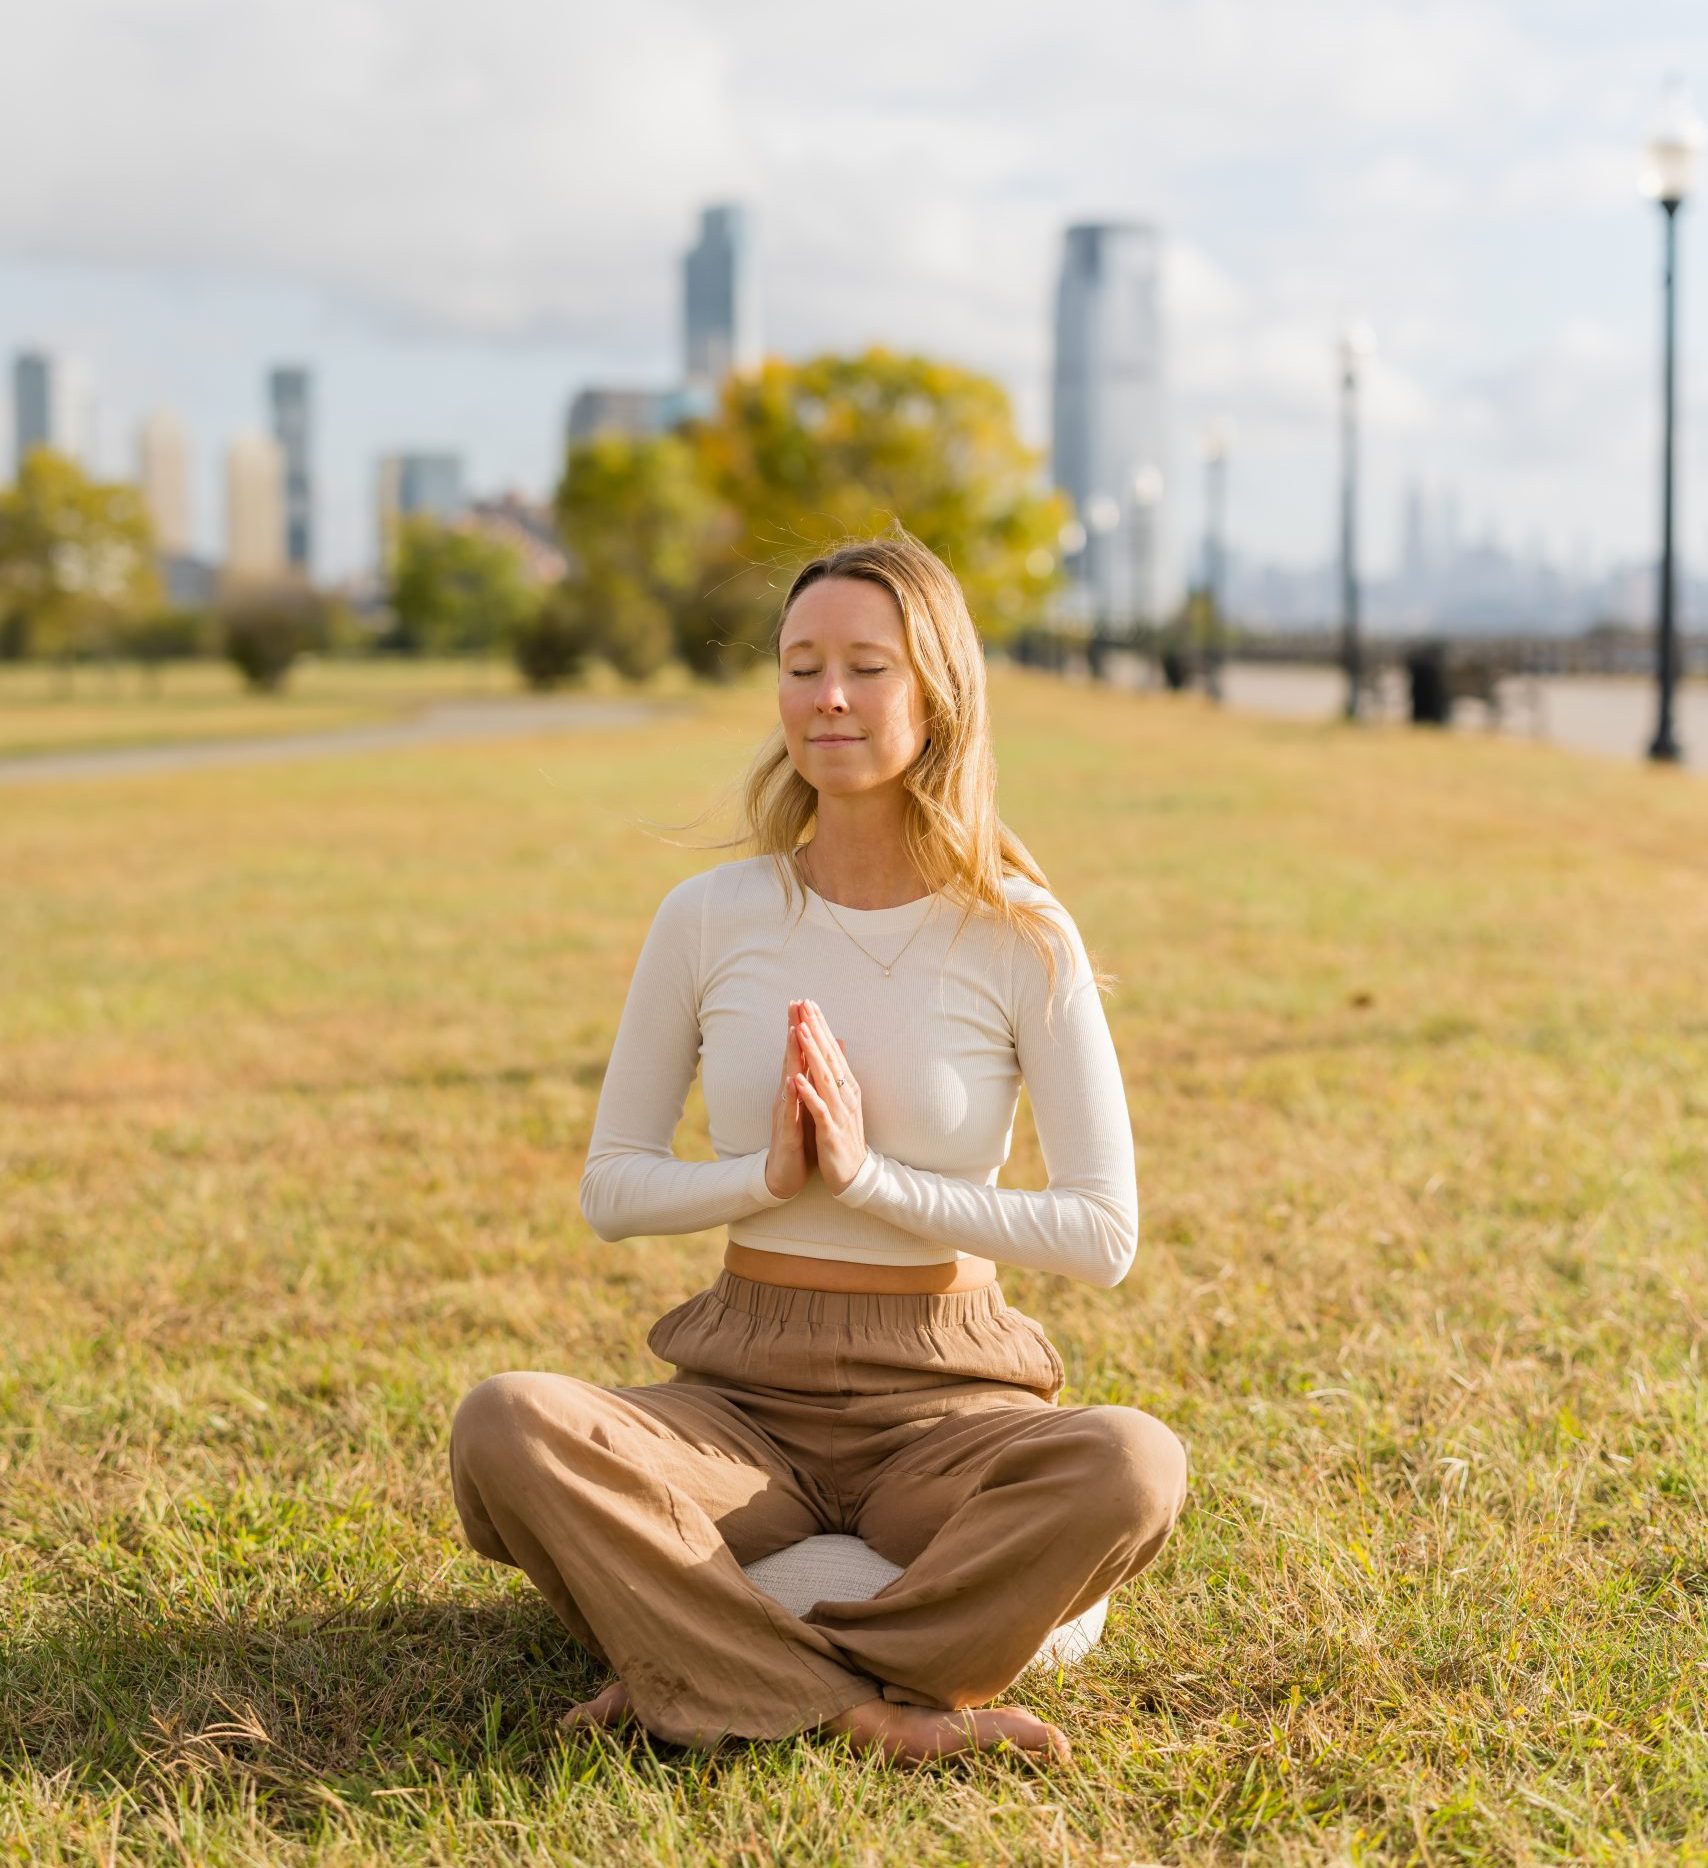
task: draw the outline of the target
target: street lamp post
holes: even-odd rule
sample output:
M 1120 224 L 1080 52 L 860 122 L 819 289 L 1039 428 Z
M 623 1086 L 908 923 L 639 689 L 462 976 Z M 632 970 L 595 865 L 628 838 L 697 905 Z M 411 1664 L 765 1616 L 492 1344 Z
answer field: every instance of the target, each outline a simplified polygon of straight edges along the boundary
M 1210 699 L 1221 701 L 1223 555 L 1225 532 L 1226 472 L 1231 425 L 1223 420 L 1213 423 L 1205 437 L 1205 589 L 1207 613 L 1207 636 L 1205 650 L 1205 686 Z
M 1339 344 L 1341 387 L 1341 575 L 1342 653 L 1347 685 L 1344 712 L 1349 720 L 1359 718 L 1362 681 L 1362 650 L 1359 621 L 1359 586 L 1357 556 L 1357 523 L 1358 438 L 1357 405 L 1360 365 L 1375 347 L 1370 328 L 1358 322 L 1344 329 Z
M 1156 611 L 1157 556 L 1156 549 L 1157 512 L 1165 490 L 1163 471 L 1153 462 L 1146 462 L 1135 469 L 1131 477 L 1129 505 L 1135 532 L 1130 560 L 1134 592 L 1134 628 L 1154 622 Z
M 1128 582 L 1114 536 L 1121 523 L 1121 507 L 1116 497 L 1101 491 L 1086 501 L 1084 523 L 1091 536 L 1088 554 L 1093 586 L 1091 653 L 1094 673 L 1101 667 L 1101 640 L 1122 630 L 1123 616 L 1130 606 Z
M 1664 214 L 1663 345 L 1663 431 L 1661 549 L 1656 640 L 1657 726 L 1647 755 L 1656 762 L 1679 763 L 1683 755 L 1674 730 L 1674 698 L 1679 662 L 1676 617 L 1676 575 L 1674 555 L 1674 508 L 1676 441 L 1676 255 L 1678 210 L 1688 194 L 1704 132 L 1680 83 L 1671 83 L 1659 124 L 1648 146 L 1640 178 L 1641 191 L 1659 202 Z

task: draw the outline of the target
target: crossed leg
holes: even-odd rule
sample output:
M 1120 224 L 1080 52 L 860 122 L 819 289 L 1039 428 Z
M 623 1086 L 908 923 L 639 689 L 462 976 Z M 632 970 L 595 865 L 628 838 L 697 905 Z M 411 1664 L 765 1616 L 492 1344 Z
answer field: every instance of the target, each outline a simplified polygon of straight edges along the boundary
M 690 1745 L 734 1735 L 773 1737 L 820 1725 L 900 1763 L 1001 1743 L 1066 1755 L 1064 1735 L 1017 1707 L 954 1711 L 972 1702 L 892 1689 L 853 1669 L 827 1629 L 792 1615 L 746 1580 L 740 1565 L 826 1527 L 826 1502 L 715 1387 L 676 1383 L 613 1391 L 563 1374 L 519 1373 L 489 1378 L 465 1396 L 452 1426 L 453 1493 L 470 1543 L 484 1555 L 523 1569 L 576 1638 L 614 1667 L 622 1678 L 577 1711 L 605 1723 L 634 1712 L 657 1735 Z
M 1003 1405 L 949 1413 L 866 1475 L 853 1502 L 851 1529 L 905 1571 L 870 1600 L 815 1603 L 805 1619 L 833 1634 L 846 1662 L 884 1681 L 883 1698 L 903 1704 L 949 1708 L 981 1705 L 1015 1681 L 1051 1630 L 1078 1615 L 1153 1561 L 1171 1533 L 1187 1493 L 1188 1463 L 1184 1447 L 1166 1424 L 1135 1408 L 1115 1405 Z
M 726 1735 L 781 1737 L 877 1695 L 879 1683 L 844 1666 L 830 1636 L 803 1623 L 748 1581 L 740 1565 L 824 1528 L 822 1505 L 777 1449 L 714 1389 L 688 1383 L 614 1391 L 568 1375 L 520 1371 L 487 1378 L 464 1396 L 453 1422 L 450 1453 L 454 1496 L 470 1543 L 480 1553 L 523 1569 L 573 1635 L 617 1670 L 643 1723 L 659 1736 L 685 1744 L 711 1743 Z

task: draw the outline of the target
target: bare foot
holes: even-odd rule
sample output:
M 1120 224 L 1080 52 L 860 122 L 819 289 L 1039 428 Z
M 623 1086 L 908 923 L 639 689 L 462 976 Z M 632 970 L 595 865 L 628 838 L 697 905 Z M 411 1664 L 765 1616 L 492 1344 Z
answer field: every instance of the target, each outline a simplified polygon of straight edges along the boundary
M 629 1718 L 632 1713 L 629 1690 L 621 1679 L 614 1681 L 596 1696 L 571 1708 L 558 1722 L 564 1728 L 587 1724 L 614 1726 Z
M 1044 1754 L 1049 1761 L 1066 1762 L 1072 1751 L 1063 1730 L 1014 1705 L 946 1710 L 886 1701 L 880 1694 L 822 1722 L 819 1731 L 848 1733 L 856 1749 L 877 1749 L 889 1763 L 918 1764 L 964 1751 L 994 1749 L 1006 1743 L 1017 1749 Z

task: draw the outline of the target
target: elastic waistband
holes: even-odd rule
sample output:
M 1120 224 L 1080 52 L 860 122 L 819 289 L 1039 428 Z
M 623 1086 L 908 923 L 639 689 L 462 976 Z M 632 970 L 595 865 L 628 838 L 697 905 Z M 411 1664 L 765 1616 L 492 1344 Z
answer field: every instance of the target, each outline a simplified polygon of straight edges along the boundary
M 994 1279 L 984 1285 L 962 1291 L 917 1293 L 841 1292 L 777 1285 L 747 1278 L 723 1268 L 708 1289 L 709 1294 L 728 1307 L 771 1320 L 816 1324 L 839 1323 L 852 1328 L 887 1325 L 952 1327 L 959 1323 L 993 1318 L 1008 1308 L 999 1283 Z

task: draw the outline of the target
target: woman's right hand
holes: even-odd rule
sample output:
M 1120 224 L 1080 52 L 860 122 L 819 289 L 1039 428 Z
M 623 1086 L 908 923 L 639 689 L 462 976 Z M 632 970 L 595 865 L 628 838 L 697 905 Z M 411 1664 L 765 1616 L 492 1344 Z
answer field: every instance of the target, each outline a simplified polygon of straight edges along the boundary
M 795 1076 L 806 1068 L 797 1029 L 797 1009 L 792 1003 L 788 1009 L 788 1021 L 781 1081 L 773 1106 L 772 1127 L 765 1171 L 766 1184 L 773 1193 L 786 1200 L 800 1191 L 817 1160 L 812 1117 L 800 1101 Z

